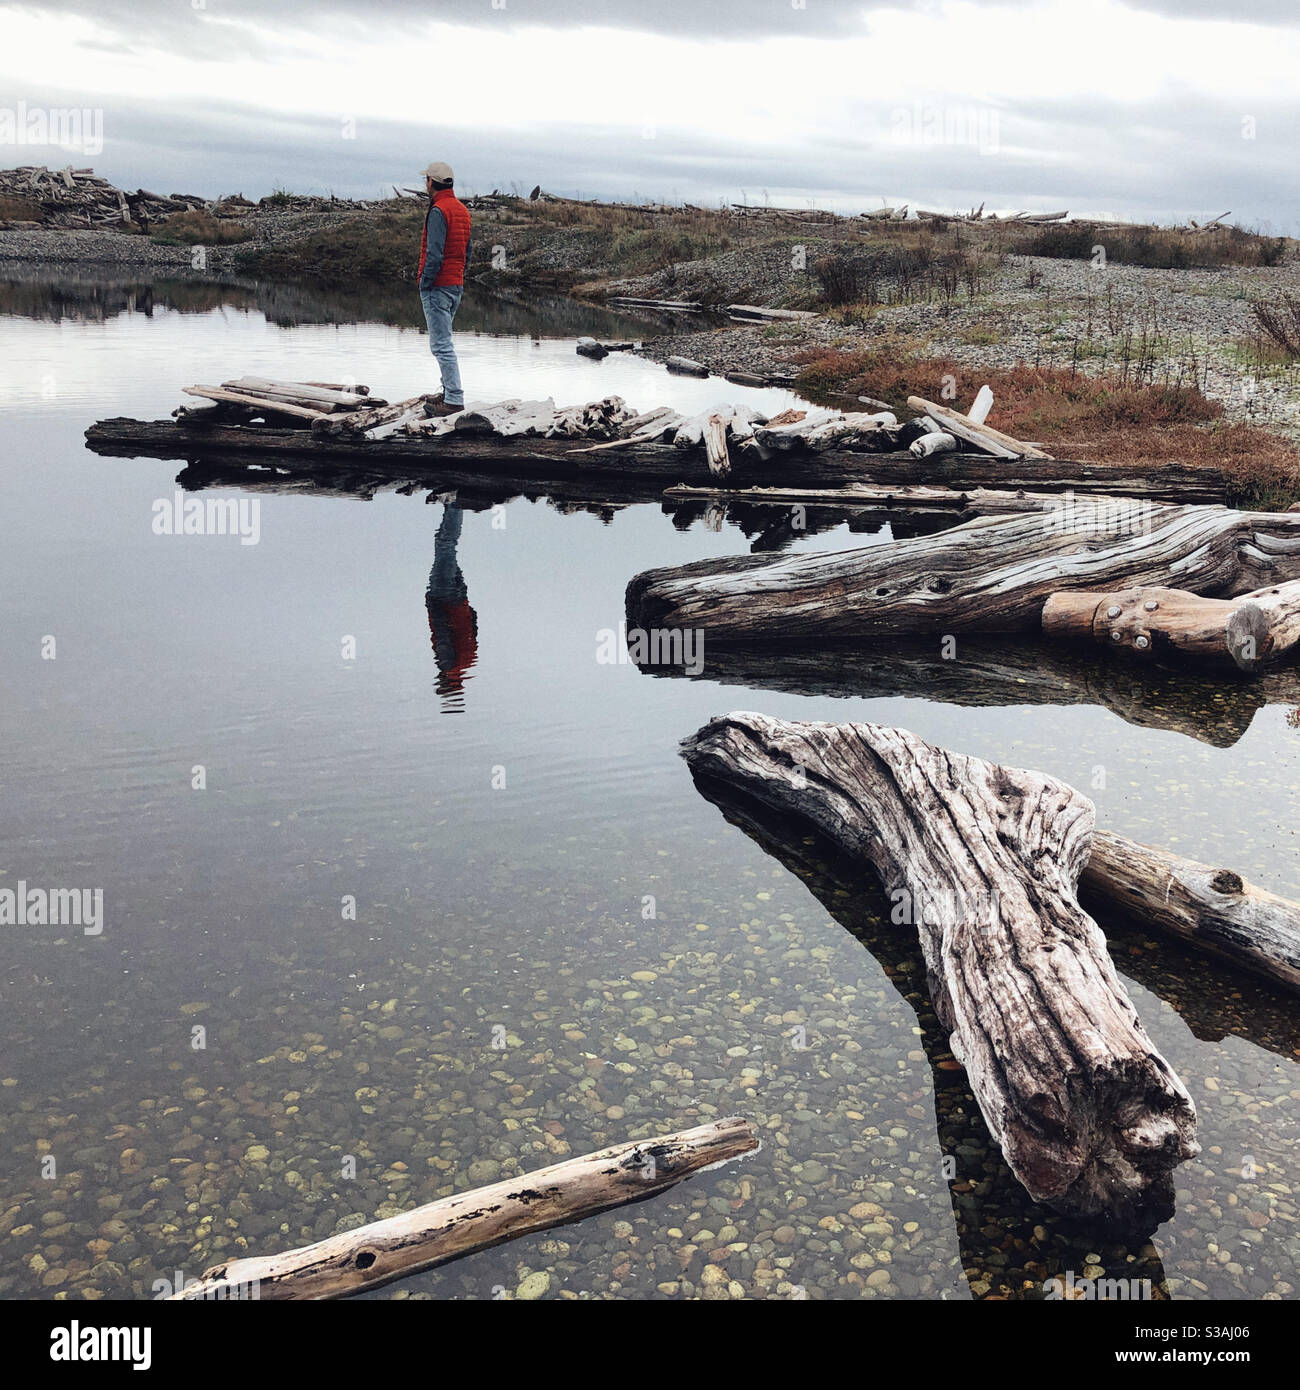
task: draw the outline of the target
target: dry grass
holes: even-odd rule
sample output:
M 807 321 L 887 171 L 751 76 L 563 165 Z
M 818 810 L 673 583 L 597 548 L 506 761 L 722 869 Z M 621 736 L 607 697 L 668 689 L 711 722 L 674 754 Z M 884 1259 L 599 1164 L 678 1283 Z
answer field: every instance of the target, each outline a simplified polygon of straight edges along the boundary
M 1064 259 L 1092 260 L 1097 246 L 1103 247 L 1107 261 L 1151 268 L 1182 269 L 1234 266 L 1273 266 L 1282 263 L 1294 243 L 1283 237 L 1270 237 L 1230 225 L 1207 232 L 1145 226 L 1100 228 L 1082 224 L 1063 223 L 1027 228 L 1007 224 L 1010 247 L 1019 254 Z
M 254 248 L 236 255 L 240 271 L 264 278 L 307 282 L 325 288 L 353 288 L 386 282 L 413 282 L 416 276 L 425 203 L 411 200 L 391 201 L 377 214 L 356 214 L 284 245 Z
M 215 245 L 238 243 L 248 240 L 252 234 L 246 227 L 231 219 L 218 218 L 203 210 L 193 210 L 173 214 L 158 225 L 151 235 L 151 240 L 164 244 Z
M 996 401 L 992 424 L 1017 438 L 1040 443 L 1059 457 L 1109 461 L 1153 470 L 1175 463 L 1218 467 L 1228 479 L 1233 504 L 1261 508 L 1285 507 L 1300 498 L 1300 449 L 1258 426 L 1226 422 L 1222 405 L 1190 386 L 1137 384 L 1105 376 L 1089 376 L 1062 368 L 977 369 L 955 360 L 899 351 L 895 343 L 865 351 L 807 354 L 797 385 L 801 391 L 828 404 L 843 405 L 845 396 L 870 395 L 904 408 L 908 394 L 942 399 L 948 385 L 959 407 L 968 404 L 981 384 L 990 384 Z

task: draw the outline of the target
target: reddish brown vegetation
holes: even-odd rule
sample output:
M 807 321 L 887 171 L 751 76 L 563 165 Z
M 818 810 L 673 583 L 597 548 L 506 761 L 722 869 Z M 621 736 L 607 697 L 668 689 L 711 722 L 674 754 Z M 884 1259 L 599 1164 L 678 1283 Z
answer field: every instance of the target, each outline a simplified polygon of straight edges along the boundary
M 902 407 L 910 393 L 942 399 L 946 377 L 956 382 L 956 406 L 968 405 L 981 384 L 990 384 L 996 400 L 990 423 L 1018 438 L 1039 443 L 1059 457 L 1108 460 L 1157 468 L 1170 462 L 1200 463 L 1219 467 L 1231 481 L 1234 502 L 1257 507 L 1284 506 L 1300 497 L 1300 449 L 1261 427 L 1224 421 L 1224 407 L 1190 386 L 1133 384 L 1056 367 L 975 368 L 951 358 L 921 356 L 882 349 L 852 352 L 834 350 L 806 356 L 798 384 L 811 397 L 836 405 L 864 393 Z

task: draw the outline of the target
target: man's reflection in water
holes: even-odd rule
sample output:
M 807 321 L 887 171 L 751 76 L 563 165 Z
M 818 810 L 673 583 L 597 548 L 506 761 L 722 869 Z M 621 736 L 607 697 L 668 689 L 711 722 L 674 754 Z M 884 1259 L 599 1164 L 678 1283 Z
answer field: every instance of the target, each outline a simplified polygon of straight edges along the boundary
M 477 617 L 467 598 L 467 587 L 457 559 L 457 547 L 462 528 L 463 510 L 454 505 L 454 494 L 443 505 L 443 514 L 435 539 L 435 555 L 426 595 L 426 604 L 434 653 L 439 672 L 436 688 L 442 699 L 444 712 L 464 712 L 463 690 L 465 678 L 477 659 Z

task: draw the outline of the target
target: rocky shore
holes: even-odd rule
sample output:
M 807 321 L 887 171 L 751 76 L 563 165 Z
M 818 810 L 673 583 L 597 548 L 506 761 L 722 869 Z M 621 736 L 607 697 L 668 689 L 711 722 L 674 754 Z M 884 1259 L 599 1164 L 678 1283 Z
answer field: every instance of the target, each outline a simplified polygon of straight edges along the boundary
M 1300 370 L 1261 341 L 1251 304 L 1300 294 L 1300 260 L 1288 257 L 1280 264 L 1187 269 L 1151 269 L 1110 260 L 1099 268 L 1088 260 L 1008 255 L 979 268 L 977 288 L 962 283 L 943 293 L 908 291 L 886 280 L 872 286 L 872 302 L 829 308 L 818 282 L 817 267 L 852 246 L 866 245 L 852 228 L 809 227 L 798 235 L 799 254 L 792 256 L 789 233 L 778 239 L 736 240 L 703 257 L 674 261 L 642 276 L 619 275 L 618 256 L 598 227 L 524 222 L 498 211 L 479 213 L 483 258 L 471 271 L 478 282 L 526 295 L 530 284 L 569 288 L 594 301 L 614 294 L 816 308 L 820 317 L 798 323 L 742 324 L 682 316 L 679 325 L 646 341 L 643 352 L 653 360 L 687 356 L 714 370 L 786 376 L 810 355 L 887 345 L 912 355 L 951 358 L 977 370 L 1027 365 L 1063 367 L 1093 375 L 1135 370 L 1146 383 L 1192 385 L 1223 405 L 1228 420 L 1263 426 L 1300 441 Z M 82 267 L 101 266 L 169 273 L 196 269 L 195 248 L 113 230 L 56 230 L 25 226 L 0 229 L 0 260 Z M 238 220 L 247 239 L 203 249 L 202 270 L 229 274 L 261 250 L 278 249 L 388 210 L 260 205 Z M 487 259 L 495 246 L 500 267 Z
M 920 356 L 949 357 L 983 369 L 1029 365 L 1066 367 L 1096 376 L 1142 357 L 1146 379 L 1199 386 L 1206 396 L 1223 404 L 1228 419 L 1262 425 L 1300 441 L 1300 365 L 1258 359 L 1251 302 L 1287 294 L 1300 297 L 1300 263 L 1269 267 L 1180 270 L 1155 270 L 1112 263 L 1099 272 L 1081 263 L 1037 257 L 1009 257 L 983 294 L 951 301 L 878 306 L 860 323 L 847 323 L 835 312 L 804 322 L 695 328 L 685 315 L 680 330 L 647 341 L 644 352 L 657 361 L 685 355 L 716 371 L 778 372 L 809 354 L 895 343 Z

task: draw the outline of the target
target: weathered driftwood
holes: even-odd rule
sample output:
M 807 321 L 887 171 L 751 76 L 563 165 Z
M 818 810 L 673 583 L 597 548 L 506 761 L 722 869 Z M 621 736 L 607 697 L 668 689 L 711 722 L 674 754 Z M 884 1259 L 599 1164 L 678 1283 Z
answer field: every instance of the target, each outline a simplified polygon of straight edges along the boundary
M 313 434 L 341 436 L 349 434 L 361 434 L 378 426 L 400 418 L 426 405 L 431 398 L 426 394 L 382 406 L 372 406 L 345 413 L 325 415 L 313 422 Z
M 252 407 L 260 414 L 267 413 L 285 415 L 312 422 L 328 418 L 328 414 L 318 409 L 306 407 L 287 401 L 273 400 L 240 392 L 203 386 L 182 387 L 185 394 L 225 403 Z
M 308 1299 L 317 1300 L 345 1297 L 515 1238 L 564 1224 L 664 1191 L 691 1175 L 759 1148 L 759 1138 L 749 1121 L 731 1117 L 662 1137 L 628 1142 L 434 1202 L 304 1247 L 273 1255 L 236 1259 L 206 1270 L 201 1281 L 170 1297 L 179 1300 L 219 1298 L 223 1292 L 256 1285 L 260 1300 Z
M 1052 594 L 1043 607 L 1042 624 L 1044 635 L 1062 639 L 1084 639 L 1141 656 L 1174 654 L 1221 664 L 1230 663 L 1251 674 L 1288 655 L 1300 640 L 1300 581 L 1290 581 L 1227 599 L 1210 598 L 1180 589 L 1157 586 L 1134 587 L 1108 593 L 1068 592 Z
M 983 425 L 992 408 L 994 401 L 993 393 L 990 387 L 986 384 L 979 389 L 970 408 L 966 413 L 968 421 L 975 425 Z
M 411 408 L 396 418 L 374 426 L 362 432 L 366 440 L 381 440 L 397 434 L 407 432 L 418 427 L 428 419 L 425 405 L 421 404 Z
M 908 398 L 908 405 L 919 414 L 929 416 L 944 430 L 977 448 L 1001 457 L 1020 458 L 1048 458 L 1052 456 L 1034 446 L 1020 441 L 949 407 L 938 405 L 923 398 L 913 396 Z
M 550 397 L 540 400 L 513 399 L 491 404 L 470 403 L 459 413 L 451 416 L 439 417 L 430 424 L 445 425 L 445 429 L 463 432 L 470 432 L 507 438 L 534 435 L 545 435 L 554 425 L 557 413 L 554 400 Z
M 220 401 L 204 401 L 198 404 L 177 406 L 171 413 L 173 419 L 191 428 L 202 429 L 216 423 L 231 425 L 247 424 L 259 416 L 260 411 L 252 407 Z
M 710 473 L 717 478 L 725 478 L 731 473 L 731 466 L 727 443 L 727 437 L 731 419 L 731 411 L 729 407 L 724 410 L 716 410 L 709 412 L 702 431 L 707 460 Z
M 1051 513 L 978 518 L 934 535 L 841 552 L 801 554 L 755 562 L 753 557 L 722 559 L 645 572 L 632 579 L 625 598 L 631 627 L 706 628 L 714 640 L 798 642 L 836 637 L 865 638 L 924 633 L 1010 632 L 1037 629 L 1047 597 L 1063 589 L 1160 583 L 1175 574 L 1183 587 L 1197 593 L 1242 594 L 1262 584 L 1300 577 L 1300 514 L 1246 513 L 1218 507 L 1191 507 L 1073 498 Z
M 328 406 L 354 409 L 367 403 L 380 408 L 387 403 L 383 400 L 372 398 L 368 394 L 337 387 L 304 382 L 291 382 L 255 377 L 244 377 L 221 383 L 227 389 L 291 399 L 303 404 L 315 404 L 321 408 Z
M 598 401 L 577 404 L 556 409 L 546 432 L 548 438 L 589 439 L 613 439 L 626 422 L 636 418 L 637 412 L 633 411 L 621 396 L 611 395 Z
M 359 396 L 368 397 L 370 393 L 370 386 L 362 384 L 351 384 L 315 381 L 301 383 L 308 386 L 319 387 L 328 390 L 353 393 Z
M 1213 867 L 1100 830 L 1094 835 L 1089 858 L 1080 878 L 1080 888 L 1107 905 L 1176 938 L 1193 949 L 1213 955 L 1296 992 L 1300 991 L 1300 904 L 1249 884 L 1231 869 Z
M 955 451 L 958 447 L 958 441 L 952 434 L 936 429 L 927 432 L 912 441 L 908 447 L 910 452 L 918 458 L 925 458 L 933 455 Z
M 1093 824 L 1093 804 L 1056 779 L 944 751 L 904 731 L 867 724 L 792 723 L 746 712 L 713 720 L 685 742 L 684 752 L 695 774 L 742 788 L 771 807 L 805 817 L 840 847 L 874 865 L 900 916 L 919 930 L 932 1000 L 994 1137 L 1029 1195 L 1069 1215 L 1140 1226 L 1171 1206 L 1173 1169 L 1197 1152 L 1193 1101 L 1143 1029 L 1109 958 L 1102 932 L 1075 900 L 1077 878 L 1088 856 Z
M 791 412 L 802 417 L 785 423 L 769 421 L 753 431 L 755 447 L 765 454 L 775 451 L 852 449 L 870 452 L 887 452 L 898 446 L 901 428 L 892 412 L 843 412 L 825 409 Z

